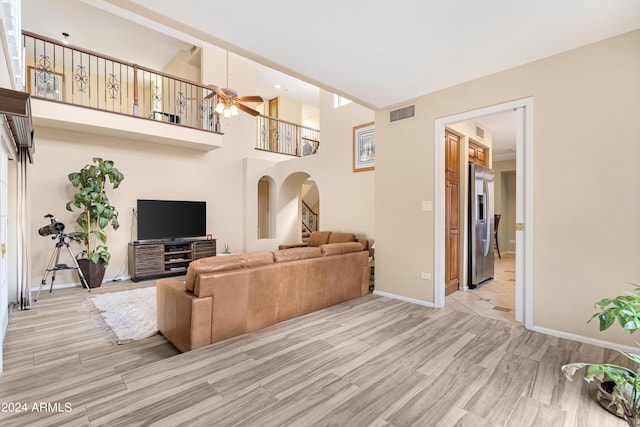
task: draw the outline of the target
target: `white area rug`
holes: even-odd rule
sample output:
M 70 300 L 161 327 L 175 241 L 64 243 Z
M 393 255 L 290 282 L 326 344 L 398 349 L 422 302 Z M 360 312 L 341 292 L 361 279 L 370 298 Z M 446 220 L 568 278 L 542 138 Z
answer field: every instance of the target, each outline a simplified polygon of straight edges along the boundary
M 157 333 L 156 300 L 156 286 L 96 295 L 88 297 L 96 326 L 104 332 L 109 342 L 120 344 L 149 337 Z

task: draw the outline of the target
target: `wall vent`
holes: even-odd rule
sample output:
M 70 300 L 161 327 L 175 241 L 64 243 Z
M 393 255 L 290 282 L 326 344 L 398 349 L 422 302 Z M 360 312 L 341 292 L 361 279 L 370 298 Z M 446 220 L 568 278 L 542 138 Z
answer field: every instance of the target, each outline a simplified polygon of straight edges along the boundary
M 478 126 L 476 126 L 476 136 L 478 136 L 480 138 L 484 139 L 484 129 Z
M 394 122 L 400 120 L 416 116 L 415 115 L 415 104 L 410 106 L 405 107 L 395 110 L 391 111 L 389 118 L 390 122 Z

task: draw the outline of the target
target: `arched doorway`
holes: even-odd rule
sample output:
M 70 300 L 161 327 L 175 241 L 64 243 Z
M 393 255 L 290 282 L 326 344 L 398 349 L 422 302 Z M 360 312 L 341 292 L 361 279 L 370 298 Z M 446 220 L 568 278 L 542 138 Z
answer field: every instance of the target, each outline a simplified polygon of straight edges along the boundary
M 319 217 L 320 195 L 318 187 L 315 181 L 311 179 L 310 175 L 304 172 L 296 172 L 291 174 L 283 181 L 279 195 L 278 206 L 278 216 L 277 220 L 278 234 L 282 241 L 287 243 L 300 242 L 312 231 L 318 230 L 320 221 Z
M 263 239 L 274 238 L 276 233 L 275 215 L 273 211 L 275 204 L 274 200 L 275 196 L 274 188 L 275 184 L 273 178 L 265 175 L 258 180 L 257 189 L 257 219 L 257 239 Z

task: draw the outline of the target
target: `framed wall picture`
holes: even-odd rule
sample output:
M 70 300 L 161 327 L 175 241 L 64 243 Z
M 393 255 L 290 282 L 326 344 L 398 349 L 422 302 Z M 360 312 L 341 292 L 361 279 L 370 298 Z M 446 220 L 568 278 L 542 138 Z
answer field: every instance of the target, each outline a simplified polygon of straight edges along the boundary
M 47 72 L 43 70 L 39 70 L 33 67 L 29 66 L 27 68 L 27 86 L 31 95 L 38 97 L 47 98 L 63 101 L 64 93 L 64 79 L 62 74 L 53 72 Z
M 353 172 L 358 172 L 372 170 L 375 168 L 375 134 L 374 123 L 370 122 L 353 128 Z

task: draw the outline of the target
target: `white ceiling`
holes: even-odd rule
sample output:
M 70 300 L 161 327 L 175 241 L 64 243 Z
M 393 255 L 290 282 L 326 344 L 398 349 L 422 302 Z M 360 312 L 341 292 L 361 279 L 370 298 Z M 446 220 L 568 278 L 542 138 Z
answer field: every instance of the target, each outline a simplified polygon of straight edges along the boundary
M 393 2 L 378 0 L 325 1 L 312 3 L 289 0 L 220 2 L 207 0 L 58 0 L 22 0 L 23 29 L 54 38 L 60 38 L 63 31 L 69 33 L 72 44 L 161 70 L 176 52 L 204 42 L 220 46 L 258 63 L 258 94 L 268 99 L 278 95 L 272 84 L 279 83 L 284 86 L 281 93 L 305 103 L 318 102 L 318 86 L 342 95 L 372 108 L 382 108 L 457 84 L 600 40 L 640 28 L 640 0 L 489 0 L 485 1 L 399 0 Z M 300 79 L 287 79 L 282 72 Z M 501 133 L 493 129 L 494 139 Z

